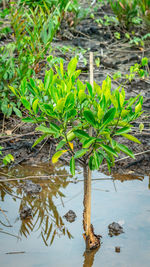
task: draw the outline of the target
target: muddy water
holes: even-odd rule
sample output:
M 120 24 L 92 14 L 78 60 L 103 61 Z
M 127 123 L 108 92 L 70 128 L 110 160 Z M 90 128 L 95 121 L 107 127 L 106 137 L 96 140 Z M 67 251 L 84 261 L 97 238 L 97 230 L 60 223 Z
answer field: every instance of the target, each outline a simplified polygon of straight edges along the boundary
M 101 247 L 97 250 L 90 253 L 85 253 L 85 243 L 82 236 L 83 232 L 82 219 L 83 221 L 83 177 L 81 172 L 77 176 L 77 180 L 70 177 L 68 169 L 61 166 L 54 168 L 47 165 L 41 165 L 37 166 L 23 166 L 7 172 L 12 182 L 3 182 L 6 177 L 4 174 L 0 173 L 1 180 L 0 195 L 1 200 L 0 207 L 3 211 L 0 210 L 0 266 L 3 267 L 9 266 L 14 267 L 18 266 L 25 267 L 46 267 L 50 266 L 63 267 L 75 267 L 79 266 L 90 267 L 114 267 L 118 266 L 125 267 L 149 267 L 150 255 L 150 182 L 148 176 L 143 177 L 125 176 L 115 176 L 114 181 L 109 177 L 97 172 L 93 172 L 92 190 L 92 210 L 91 221 L 94 226 L 95 233 L 103 236 Z M 108 225 L 114 221 L 121 223 L 125 233 L 118 236 L 110 237 L 108 234 Z M 32 182 L 37 184 L 41 187 L 41 192 L 32 194 L 26 191 L 27 184 L 26 180 L 15 180 L 16 177 L 25 178 L 23 177 L 32 177 Z M 24 206 L 28 206 L 32 212 L 32 216 L 24 220 L 20 220 L 20 211 Z M 77 216 L 74 222 L 71 223 L 63 217 L 69 210 L 73 210 Z M 120 247 L 120 253 L 115 252 L 115 247 Z

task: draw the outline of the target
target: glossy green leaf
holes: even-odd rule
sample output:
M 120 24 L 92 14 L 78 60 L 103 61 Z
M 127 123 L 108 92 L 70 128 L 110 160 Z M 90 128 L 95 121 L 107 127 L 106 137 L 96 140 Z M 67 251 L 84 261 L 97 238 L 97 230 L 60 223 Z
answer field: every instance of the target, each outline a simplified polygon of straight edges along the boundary
M 91 144 L 93 144 L 95 142 L 95 138 L 88 138 L 90 139 L 86 139 L 83 143 L 82 147 L 85 148 L 89 148 Z
M 129 134 L 121 134 L 121 135 L 129 140 L 130 140 L 136 143 L 141 144 L 141 142 L 135 137 Z
M 115 108 L 111 108 L 104 116 L 103 120 L 103 124 L 102 127 L 106 125 L 112 121 L 113 121 L 114 117 L 115 117 L 116 109 Z
M 39 100 L 37 99 L 36 98 L 32 104 L 32 108 L 35 114 L 39 113 L 38 112 L 38 104 Z
M 89 93 L 92 98 L 93 95 L 93 91 L 92 87 L 90 83 L 87 83 L 87 88 Z
M 21 101 L 24 106 L 27 110 L 30 110 L 31 108 L 30 103 L 25 97 L 21 97 Z
M 18 117 L 21 118 L 22 118 L 22 114 L 20 110 L 15 107 L 13 107 L 13 110 Z
M 115 150 L 109 146 L 104 144 L 100 144 L 100 145 L 106 152 L 111 154 L 115 156 L 115 157 L 119 157 L 118 156 Z
M 95 168 L 98 170 L 100 166 L 99 157 L 98 153 L 95 151 L 94 152 L 94 158 L 95 164 Z
M 83 112 L 85 113 L 84 114 L 85 120 L 95 128 L 96 123 L 94 115 L 92 111 L 88 110 L 87 110 Z
M 115 135 L 118 135 L 129 132 L 130 130 L 131 132 L 131 128 L 129 127 L 124 127 L 120 129 L 115 132 Z
M 70 171 L 73 176 L 75 175 L 75 160 L 73 156 L 70 161 Z
M 23 118 L 22 121 L 28 123 L 34 123 L 38 122 L 34 119 L 29 117 L 25 117 L 27 118 Z
M 42 141 L 48 136 L 48 134 L 44 134 L 38 138 L 34 143 L 32 147 L 34 147 Z
M 117 147 L 123 152 L 132 158 L 135 159 L 135 157 L 133 153 L 129 148 L 128 150 L 128 147 L 122 144 L 117 143 Z
M 56 134 L 56 131 L 50 128 L 46 127 L 42 125 L 38 127 L 37 126 L 36 131 L 40 131 L 44 133 L 50 134 L 51 135 Z
M 17 89 L 13 87 L 8 85 L 8 86 L 13 93 L 16 97 L 20 97 L 19 93 Z
M 50 124 L 51 129 L 57 132 L 61 131 L 60 130 L 59 126 L 56 124 L 52 122 Z
M 78 151 L 77 151 L 74 156 L 75 159 L 79 158 L 86 154 L 88 150 L 89 149 L 82 149 Z
M 87 94 L 86 96 L 85 90 L 79 90 L 78 96 L 79 98 L 80 103 L 81 103 L 87 98 Z
M 88 141 L 90 137 L 85 131 L 81 130 L 75 130 L 74 132 L 75 136 L 79 138 L 79 139 L 83 138 L 84 139 L 88 139 Z
M 75 72 L 77 65 L 77 58 L 73 58 L 73 60 L 72 58 L 68 65 L 67 69 L 68 71 L 68 75 L 70 76 Z
M 49 88 L 51 83 L 52 83 L 53 77 L 53 73 L 52 69 L 48 71 L 47 70 L 44 80 L 44 86 L 46 90 Z
M 58 144 L 56 148 L 56 152 L 57 151 L 63 147 L 66 143 L 66 141 L 62 140 L 58 143 Z

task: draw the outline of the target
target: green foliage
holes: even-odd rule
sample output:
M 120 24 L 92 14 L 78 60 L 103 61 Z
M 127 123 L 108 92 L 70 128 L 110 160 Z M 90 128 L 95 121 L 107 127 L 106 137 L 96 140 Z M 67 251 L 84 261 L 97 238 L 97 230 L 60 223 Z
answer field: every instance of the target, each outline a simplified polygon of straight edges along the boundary
M 125 80 L 130 82 L 135 79 L 137 75 L 142 79 L 147 78 L 145 77 L 149 77 L 150 73 L 149 68 L 149 64 L 148 66 L 149 61 L 147 57 L 146 57 L 142 58 L 142 59 L 140 64 L 136 63 L 132 66 L 130 68 L 130 73 L 125 75 L 122 75 L 122 73 L 118 71 L 119 72 L 114 73 L 113 78 L 114 80 L 125 79 Z
M 57 151 L 53 156 L 52 161 L 55 162 L 65 153 L 69 153 L 71 158 L 70 163 L 71 172 L 74 176 L 75 170 L 75 160 L 83 164 L 89 164 L 90 170 L 98 169 L 104 160 L 107 162 L 109 171 L 114 162 L 115 157 L 118 157 L 118 153 L 121 151 L 134 159 L 134 154 L 124 145 L 117 142 L 116 138 L 118 135 L 131 140 L 135 142 L 139 142 L 136 138 L 128 134 L 131 130 L 132 125 L 131 122 L 137 119 L 142 114 L 142 97 L 139 96 L 125 100 L 125 93 L 124 89 L 118 88 L 111 90 L 111 80 L 108 76 L 103 82 L 101 86 L 95 83 L 93 87 L 89 84 L 82 83 L 78 78 L 80 71 L 76 69 L 78 59 L 74 58 L 69 63 L 66 71 L 63 65 L 63 61 L 60 62 L 60 66 L 55 65 L 56 73 L 51 69 L 45 73 L 44 83 L 40 80 L 35 81 L 31 78 L 28 83 L 23 83 L 20 90 L 9 87 L 20 99 L 23 105 L 28 111 L 28 117 L 22 120 L 25 122 L 38 123 L 39 125 L 36 130 L 42 132 L 42 136 L 35 142 L 35 146 L 45 138 L 52 136 L 58 140 Z M 93 134 L 90 137 L 89 130 L 92 127 Z M 23 94 L 26 89 L 26 95 Z
M 114 0 L 110 0 L 110 4 L 113 11 L 117 16 L 118 19 L 121 24 L 127 28 L 128 28 L 131 23 L 133 23 L 133 19 L 137 16 L 138 12 L 137 5 L 138 1 L 136 0 L 120 0 L 122 1 Z
M 13 161 L 14 161 L 14 157 L 10 154 L 8 154 L 2 158 L 0 158 L 0 162 L 1 160 L 5 166 L 9 164 Z M 2 151 L 3 147 L 1 145 L 0 147 L 0 157 L 2 155 Z
M 128 28 L 133 24 L 137 24 L 137 25 L 141 24 L 142 19 L 149 28 L 150 26 L 150 1 L 148 0 L 109 0 L 111 7 L 114 13 L 117 17 L 119 21 L 122 25 L 123 27 Z
M 7 45 L 0 47 L 1 56 L 0 59 L 0 109 L 8 118 L 12 113 L 13 110 L 16 114 L 16 109 L 21 105 L 20 101 L 15 104 L 14 98 L 9 94 L 8 85 L 13 86 L 15 85 L 18 86 L 24 77 L 28 78 L 36 76 L 36 71 L 39 63 L 44 57 L 46 53 L 51 47 L 51 42 L 60 24 L 60 18 L 61 14 L 58 9 L 54 10 L 52 14 L 47 7 L 46 11 L 41 8 L 43 7 L 37 7 L 34 11 L 31 9 L 25 9 L 24 7 L 16 8 L 16 4 L 12 4 L 10 11 L 10 19 L 14 34 L 14 42 L 10 43 Z

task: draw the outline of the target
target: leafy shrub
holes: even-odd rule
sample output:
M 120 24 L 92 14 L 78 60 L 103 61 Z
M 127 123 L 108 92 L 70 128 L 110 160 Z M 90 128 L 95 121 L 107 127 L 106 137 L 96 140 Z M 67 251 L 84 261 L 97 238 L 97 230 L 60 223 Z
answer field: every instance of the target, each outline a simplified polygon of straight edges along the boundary
M 143 99 L 139 95 L 126 101 L 124 89 L 117 88 L 111 91 L 111 80 L 108 76 L 103 82 L 101 86 L 95 83 L 93 87 L 88 83 L 84 84 L 77 78 L 80 74 L 80 70 L 76 70 L 77 63 L 77 59 L 73 58 L 69 63 L 66 72 L 64 69 L 63 62 L 60 62 L 60 67 L 56 66 L 56 73 L 51 69 L 45 73 L 44 83 L 40 80 L 36 81 L 30 78 L 29 83 L 24 79 L 19 90 L 13 87 L 9 87 L 15 95 L 20 98 L 23 105 L 28 112 L 28 117 L 23 119 L 24 122 L 37 123 L 40 125 L 35 129 L 42 132 L 42 136 L 36 140 L 34 146 L 47 137 L 52 136 L 59 141 L 56 148 L 56 152 L 51 159 L 53 163 L 57 162 L 58 158 L 65 153 L 69 153 L 71 158 L 70 163 L 71 174 L 75 175 L 75 159 L 84 165 L 88 164 L 91 170 L 98 169 L 105 158 L 109 170 L 114 163 L 115 157 L 118 157 L 118 153 L 121 151 L 134 159 L 134 154 L 124 145 L 118 142 L 116 137 L 121 136 L 135 142 L 140 143 L 135 137 L 129 134 L 132 127 L 132 121 L 136 120 L 141 115 L 142 103 Z M 92 136 L 89 135 L 89 131 L 92 127 Z
M 15 105 L 9 96 L 8 84 L 13 86 L 14 85 L 19 86 L 20 82 L 24 77 L 28 78 L 34 76 L 39 62 L 43 59 L 46 53 L 51 47 L 51 43 L 52 39 L 60 24 L 60 14 L 59 10 L 55 10 L 52 14 L 48 9 L 46 13 L 42 8 L 37 7 L 34 11 L 30 9 L 25 10 L 23 6 L 22 8 L 16 9 L 16 5 L 11 5 L 10 16 L 12 26 L 14 33 L 14 42 L 0 48 L 1 52 L 0 65 L 0 84 L 1 94 L 0 92 L 1 99 L 0 104 L 0 108 L 4 114 L 8 117 L 10 116 Z
M 114 0 L 110 0 L 110 4 L 113 11 L 116 15 L 119 21 L 124 27 L 128 28 L 131 23 L 133 23 L 133 19 L 137 16 L 138 12 L 138 0 L 120 0 L 122 1 Z

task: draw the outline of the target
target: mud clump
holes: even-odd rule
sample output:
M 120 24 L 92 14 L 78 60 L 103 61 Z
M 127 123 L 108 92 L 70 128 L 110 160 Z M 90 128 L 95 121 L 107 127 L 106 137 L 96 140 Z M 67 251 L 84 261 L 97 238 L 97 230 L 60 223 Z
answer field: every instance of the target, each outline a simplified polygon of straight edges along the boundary
M 76 217 L 77 217 L 74 211 L 70 210 L 63 216 L 68 222 L 70 222 L 71 223 L 75 221 Z
M 42 191 L 42 187 L 38 184 L 36 184 L 31 181 L 26 181 L 24 185 L 23 184 L 23 189 L 26 194 L 30 194 L 31 195 L 39 193 Z
M 109 233 L 108 232 L 109 236 L 113 237 L 111 236 L 116 236 L 122 233 L 124 233 L 123 228 L 119 223 L 114 222 L 108 225 Z
M 32 217 L 32 209 L 27 206 L 24 206 L 20 211 L 20 216 L 21 220 L 27 219 Z

